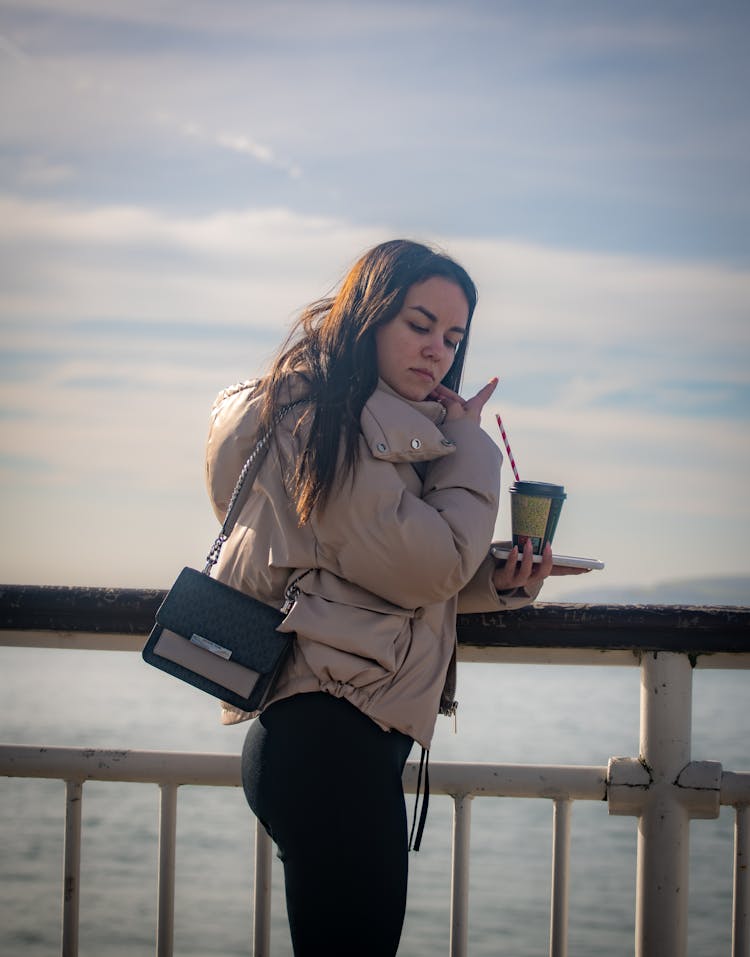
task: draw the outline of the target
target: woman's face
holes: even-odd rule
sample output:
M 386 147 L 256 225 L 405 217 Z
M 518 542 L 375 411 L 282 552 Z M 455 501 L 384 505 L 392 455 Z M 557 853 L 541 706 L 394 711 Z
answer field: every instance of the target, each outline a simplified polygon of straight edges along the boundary
M 432 277 L 410 287 L 401 310 L 391 321 L 378 328 L 375 334 L 378 374 L 389 386 L 406 399 L 421 401 L 427 398 L 451 368 L 458 346 L 466 332 L 469 308 L 465 295 L 458 285 L 442 277 Z

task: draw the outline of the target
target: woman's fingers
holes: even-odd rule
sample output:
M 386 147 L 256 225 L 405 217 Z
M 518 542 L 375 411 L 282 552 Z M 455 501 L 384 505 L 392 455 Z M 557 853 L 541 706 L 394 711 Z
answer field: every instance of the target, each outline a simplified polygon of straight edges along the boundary
M 517 569 L 518 555 L 518 547 L 514 546 L 505 560 L 503 564 L 498 564 L 495 569 L 493 576 L 493 582 L 494 586 L 497 591 L 502 591 L 511 589 L 515 587 L 514 580 Z
M 514 546 L 503 565 L 498 564 L 493 577 L 493 581 L 498 592 L 541 582 L 550 576 L 582 574 L 590 570 L 554 565 L 551 545 L 549 543 L 544 547 L 540 562 L 533 564 L 533 551 L 530 541 L 527 540 L 522 551 Z
M 517 578 L 521 579 L 520 584 L 526 584 L 533 573 L 533 547 L 531 542 L 528 538 L 524 543 L 521 561 L 517 570 Z
M 429 397 L 443 403 L 446 407 L 448 420 L 452 420 L 469 417 L 479 422 L 482 410 L 484 406 L 494 391 L 498 383 L 499 378 L 495 377 L 472 398 L 465 400 L 457 393 L 441 384 L 437 385 Z
M 435 400 L 443 402 L 457 402 L 462 403 L 463 399 L 458 394 L 441 383 L 440 383 L 433 390 L 429 397 Z
M 494 587 L 499 591 L 522 587 L 534 578 L 533 553 L 531 542 L 527 540 L 520 555 L 518 547 L 514 546 L 504 564 L 498 565 L 493 576 Z
M 469 402 L 473 404 L 479 403 L 480 411 L 489 399 L 495 390 L 499 381 L 498 377 L 493 377 L 488 384 L 484 386 Z
M 590 569 L 554 565 L 551 544 L 545 545 L 540 562 L 533 564 L 533 551 L 531 542 L 527 540 L 520 554 L 517 546 L 513 547 L 504 563 L 497 565 L 493 577 L 494 586 L 499 591 L 509 590 L 531 584 L 542 582 L 549 576 L 572 575 L 587 573 Z
M 542 580 L 551 574 L 553 567 L 553 557 L 551 545 L 549 542 L 544 547 L 542 553 L 542 559 L 535 570 L 535 580 Z

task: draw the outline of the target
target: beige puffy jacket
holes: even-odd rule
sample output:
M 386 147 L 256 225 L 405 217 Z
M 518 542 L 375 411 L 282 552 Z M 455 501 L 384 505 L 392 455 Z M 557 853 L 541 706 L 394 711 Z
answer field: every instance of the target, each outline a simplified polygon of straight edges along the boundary
M 327 506 L 300 528 L 290 496 L 288 478 L 299 461 L 302 439 L 293 433 L 299 417 L 299 406 L 279 424 L 252 491 L 213 571 L 216 578 L 280 608 L 287 585 L 303 573 L 298 600 L 281 628 L 298 636 L 271 701 L 301 693 L 320 690 L 347 699 L 385 729 L 398 729 L 428 749 L 438 712 L 450 713 L 455 687 L 455 620 L 457 611 L 494 611 L 528 604 L 530 595 L 499 596 L 490 581 L 494 563 L 488 554 L 498 506 L 501 453 L 478 424 L 463 420 L 438 425 L 445 411 L 437 402 L 408 402 L 381 382 L 362 410 L 359 460 L 353 479 L 336 488 Z M 214 511 L 221 521 L 240 471 L 253 446 L 261 402 L 251 382 L 223 391 L 213 406 L 207 448 L 207 483 Z M 305 397 L 307 384 L 302 374 L 290 381 L 285 401 Z M 252 716 L 224 704 L 221 721 L 230 724 Z

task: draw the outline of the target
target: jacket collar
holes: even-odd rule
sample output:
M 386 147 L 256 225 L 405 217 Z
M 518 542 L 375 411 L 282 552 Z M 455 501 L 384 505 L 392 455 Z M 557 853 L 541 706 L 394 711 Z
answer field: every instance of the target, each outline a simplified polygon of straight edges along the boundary
M 392 462 L 410 462 L 430 460 L 450 454 L 456 449 L 454 443 L 437 428 L 446 413 L 441 403 L 430 401 L 416 402 L 403 398 L 380 379 L 377 388 L 365 404 L 361 418 L 362 432 L 374 458 Z
M 404 399 L 380 378 L 376 389 L 366 402 L 361 415 L 361 426 L 363 434 L 373 457 L 390 462 L 414 462 L 430 460 L 450 454 L 455 450 L 455 444 L 440 431 L 439 426 L 445 417 L 445 409 L 440 403 L 433 401 L 420 402 Z M 309 383 L 303 372 L 299 371 L 287 379 L 281 398 L 284 403 L 306 397 L 309 393 Z

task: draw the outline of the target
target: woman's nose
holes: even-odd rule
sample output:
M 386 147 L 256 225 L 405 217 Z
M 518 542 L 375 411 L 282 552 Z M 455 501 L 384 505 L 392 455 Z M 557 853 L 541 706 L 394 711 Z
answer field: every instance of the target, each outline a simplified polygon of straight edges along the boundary
M 422 351 L 424 356 L 438 360 L 441 358 L 445 347 L 442 337 L 431 337 L 424 345 Z

